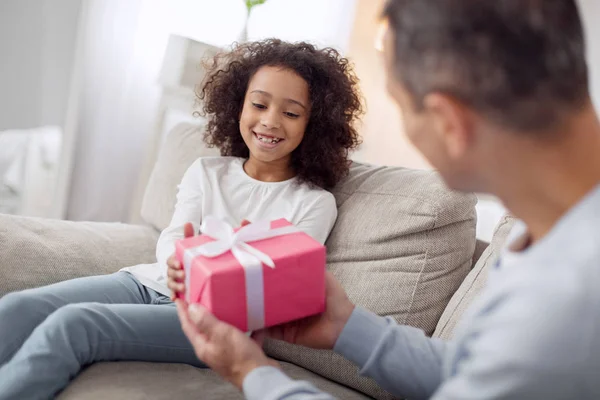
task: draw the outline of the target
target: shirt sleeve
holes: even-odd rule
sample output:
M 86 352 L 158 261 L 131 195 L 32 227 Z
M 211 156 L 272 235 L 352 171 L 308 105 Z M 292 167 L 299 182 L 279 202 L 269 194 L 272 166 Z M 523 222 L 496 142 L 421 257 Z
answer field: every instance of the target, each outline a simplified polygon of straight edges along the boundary
M 439 339 L 427 337 L 422 330 L 407 325 L 398 325 L 391 317 L 383 318 L 359 307 L 356 307 L 336 343 L 334 350 L 360 367 L 360 374 L 372 378 L 383 388 L 396 396 L 417 399 L 429 398 L 440 385 L 442 377 L 442 365 L 447 349 L 448 343 Z
M 166 276 L 167 260 L 175 252 L 175 242 L 184 237 L 183 226 L 188 222 L 192 223 L 194 228 L 194 232 L 198 232 L 201 224 L 202 214 L 202 203 L 203 195 L 200 170 L 202 165 L 198 159 L 188 169 L 184 175 L 181 182 L 178 186 L 177 200 L 173 216 L 168 227 L 162 231 L 157 243 L 156 254 L 158 264 L 164 276 Z
M 325 192 L 323 195 L 319 196 L 317 200 L 309 206 L 307 208 L 302 218 L 296 225 L 299 229 L 306 233 L 324 245 L 334 225 L 337 218 L 337 205 L 334 197 L 330 192 Z
M 441 384 L 442 361 L 448 345 L 441 340 L 426 337 L 423 331 L 413 327 L 397 325 L 391 318 L 383 318 L 357 307 L 344 328 L 335 346 L 334 350 L 359 366 L 361 375 L 372 377 L 383 388 L 395 395 L 415 399 L 428 399 Z M 265 367 L 249 373 L 244 382 L 244 392 L 249 400 L 309 400 L 332 399 L 332 397 L 323 393 L 307 382 L 293 381 L 275 368 Z
M 261 367 L 252 371 L 245 379 L 243 385 L 243 389 L 244 395 L 247 400 L 334 400 L 334 397 L 319 390 L 309 382 L 292 380 L 280 370 L 274 367 Z

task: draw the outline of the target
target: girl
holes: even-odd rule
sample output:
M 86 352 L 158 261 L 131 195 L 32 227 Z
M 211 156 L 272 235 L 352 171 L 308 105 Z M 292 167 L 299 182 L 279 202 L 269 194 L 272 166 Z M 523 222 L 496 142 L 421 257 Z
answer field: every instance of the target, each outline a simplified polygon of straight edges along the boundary
M 306 43 L 290 44 L 275 39 L 236 46 L 232 52 L 217 57 L 198 96 L 204 103 L 203 110 L 209 118 L 205 139 L 208 144 L 220 148 L 223 157 L 198 159 L 186 172 L 179 188 L 176 208 L 170 226 L 162 232 L 157 245 L 157 263 L 133 266 L 111 275 L 82 278 L 9 294 L 0 300 L 0 399 L 45 399 L 57 394 L 86 365 L 97 361 L 126 360 L 185 363 L 201 366 L 182 331 L 167 283 L 176 291 L 182 290 L 179 271 L 167 273 L 167 260 L 173 267 L 174 242 L 184 236 L 183 225 L 191 221 L 196 232 L 205 215 L 214 215 L 234 224 L 249 220 L 286 218 L 321 242 L 325 241 L 336 219 L 337 211 L 333 196 L 325 190 L 334 186 L 348 171 L 348 151 L 358 146 L 358 135 L 352 124 L 362 111 L 356 78 L 347 60 L 332 49 L 319 50 Z

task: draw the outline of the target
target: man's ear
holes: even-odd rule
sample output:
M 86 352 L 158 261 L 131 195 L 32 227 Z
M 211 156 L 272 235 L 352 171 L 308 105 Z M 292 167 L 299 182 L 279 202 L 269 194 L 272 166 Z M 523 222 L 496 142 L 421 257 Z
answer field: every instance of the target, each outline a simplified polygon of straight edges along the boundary
M 463 104 L 452 97 L 439 93 L 433 93 L 426 96 L 423 101 L 424 107 L 432 122 L 432 126 L 439 138 L 441 143 L 445 148 L 449 158 L 454 160 L 461 159 L 467 151 L 472 142 L 472 122 L 469 111 Z

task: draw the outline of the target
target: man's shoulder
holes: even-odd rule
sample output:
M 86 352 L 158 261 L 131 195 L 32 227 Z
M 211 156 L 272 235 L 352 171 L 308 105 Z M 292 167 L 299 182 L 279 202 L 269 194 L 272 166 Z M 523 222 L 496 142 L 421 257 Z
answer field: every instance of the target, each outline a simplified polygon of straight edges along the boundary
M 510 338 L 515 351 L 524 357 L 549 363 L 562 361 L 580 365 L 587 357 L 591 348 L 600 349 L 600 305 L 599 274 L 593 270 L 589 258 L 582 256 L 571 264 L 559 261 L 542 265 L 514 265 L 502 282 L 495 289 L 485 309 L 491 325 L 503 326 L 505 339 Z M 600 259 L 593 262 L 597 272 L 600 268 Z

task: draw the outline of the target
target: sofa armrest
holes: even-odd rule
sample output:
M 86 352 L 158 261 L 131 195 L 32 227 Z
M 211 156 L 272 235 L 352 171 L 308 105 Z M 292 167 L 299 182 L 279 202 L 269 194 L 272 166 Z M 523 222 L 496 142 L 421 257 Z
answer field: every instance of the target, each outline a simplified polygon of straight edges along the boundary
M 473 255 L 471 268 L 473 268 L 476 264 L 485 250 L 486 250 L 489 245 L 489 243 L 485 241 L 477 239 L 476 241 L 475 250 Z
M 5 215 L 0 214 L 0 297 L 8 292 L 46 285 L 60 281 L 78 277 L 111 273 L 123 267 L 143 263 L 156 262 L 155 250 L 158 234 L 154 229 L 148 227 L 114 223 L 77 222 Z

